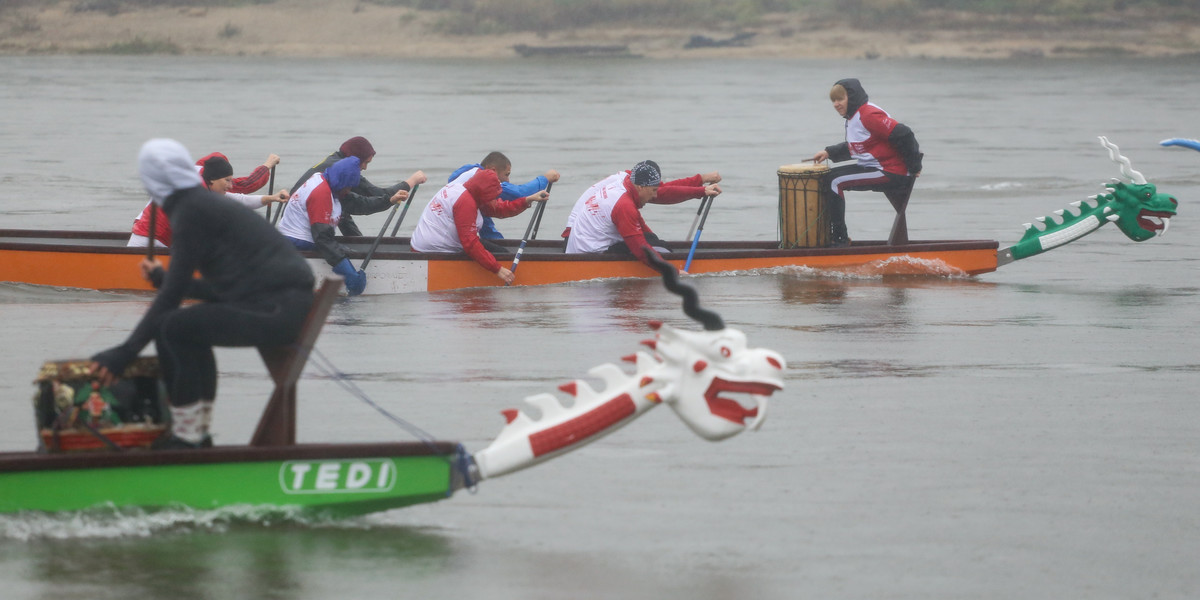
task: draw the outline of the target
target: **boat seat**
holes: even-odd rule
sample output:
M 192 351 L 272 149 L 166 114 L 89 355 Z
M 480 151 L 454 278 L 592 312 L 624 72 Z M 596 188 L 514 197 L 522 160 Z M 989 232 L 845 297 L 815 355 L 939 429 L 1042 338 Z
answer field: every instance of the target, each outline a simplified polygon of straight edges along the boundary
M 906 219 L 906 209 L 916 178 L 911 176 L 905 186 L 884 192 L 885 196 L 897 212 L 888 239 L 888 245 L 900 245 L 909 243 Z
M 291 445 L 295 443 L 296 421 L 296 388 L 298 380 L 341 287 L 343 282 L 342 277 L 328 276 L 316 292 L 314 301 L 295 343 L 283 346 L 267 346 L 257 348 L 275 384 L 275 388 L 264 410 L 250 443 L 251 446 L 268 446 Z

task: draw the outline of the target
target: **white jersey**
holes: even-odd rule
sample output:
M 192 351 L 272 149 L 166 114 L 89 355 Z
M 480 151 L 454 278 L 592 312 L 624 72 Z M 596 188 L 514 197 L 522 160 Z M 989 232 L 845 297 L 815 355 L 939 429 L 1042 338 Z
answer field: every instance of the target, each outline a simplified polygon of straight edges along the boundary
M 623 240 L 612 219 L 611 214 L 616 202 L 627 192 L 624 182 L 628 174 L 623 170 L 591 186 L 577 201 L 567 221 L 570 232 L 566 247 L 566 253 L 600 253 Z
M 478 168 L 473 168 L 466 171 L 438 191 L 424 209 L 410 240 L 410 244 L 413 250 L 418 252 L 441 253 L 463 252 L 463 248 L 454 219 L 454 208 L 457 203 L 466 193 L 465 183 L 478 172 Z M 483 216 L 477 209 L 475 225 L 477 229 L 482 226 Z
M 314 191 L 325 182 L 323 173 L 319 172 L 312 176 L 292 195 L 284 208 L 284 212 L 278 223 L 278 231 L 287 237 L 312 242 L 311 224 L 308 213 L 308 203 Z M 330 194 L 332 203 L 331 212 L 331 225 L 335 227 L 340 219 L 342 211 L 340 202 Z

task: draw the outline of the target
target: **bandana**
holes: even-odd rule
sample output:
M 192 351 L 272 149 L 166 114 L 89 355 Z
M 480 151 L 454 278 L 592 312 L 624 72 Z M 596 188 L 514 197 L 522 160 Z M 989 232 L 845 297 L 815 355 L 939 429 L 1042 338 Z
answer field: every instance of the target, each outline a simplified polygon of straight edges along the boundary
M 633 184 L 639 186 L 656 186 L 661 184 L 661 172 L 658 165 L 654 161 L 646 160 L 635 165 L 631 171 L 631 179 Z
M 206 182 L 210 182 L 230 176 L 234 173 L 231 165 L 225 157 L 213 156 L 206 160 L 203 164 L 202 176 Z
M 361 176 L 361 164 L 359 158 L 355 156 L 350 156 L 339 160 L 326 169 L 324 173 L 325 179 L 335 196 L 344 190 L 352 188 L 359 183 Z
M 358 157 L 360 161 L 364 162 L 373 157 L 376 153 L 371 144 L 365 137 L 357 136 L 347 140 L 340 146 L 339 151 L 345 157 L 353 156 Z

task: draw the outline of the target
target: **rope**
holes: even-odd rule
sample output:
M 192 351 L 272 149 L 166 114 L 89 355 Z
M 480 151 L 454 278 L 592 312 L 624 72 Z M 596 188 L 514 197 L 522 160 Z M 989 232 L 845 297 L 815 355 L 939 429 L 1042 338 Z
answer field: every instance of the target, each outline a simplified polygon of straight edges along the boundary
M 371 399 L 362 389 L 357 386 L 349 376 L 342 372 L 326 357 L 314 347 L 310 356 L 310 361 L 321 374 L 328 377 L 353 396 L 362 401 L 424 444 L 431 450 L 437 451 L 435 438 L 414 424 L 389 412 Z M 478 480 L 473 477 L 471 468 L 473 460 L 462 444 L 458 444 L 453 457 L 447 460 L 462 479 L 465 488 L 474 493 L 477 488 Z M 453 493 L 452 488 L 447 494 Z

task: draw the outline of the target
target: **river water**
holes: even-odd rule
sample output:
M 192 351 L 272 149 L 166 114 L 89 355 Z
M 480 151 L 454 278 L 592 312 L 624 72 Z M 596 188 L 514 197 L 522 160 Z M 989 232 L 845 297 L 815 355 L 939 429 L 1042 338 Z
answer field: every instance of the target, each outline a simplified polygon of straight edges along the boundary
M 927 159 L 908 213 L 913 239 L 1019 239 L 1022 224 L 1094 193 L 1118 172 L 1095 137 L 1108 135 L 1150 180 L 1180 199 L 1180 214 L 1165 237 L 1136 245 L 1110 226 L 1077 243 L 979 277 L 907 277 L 781 269 L 748 276 L 690 278 L 706 306 L 788 360 L 787 390 L 775 396 L 764 429 L 713 445 L 695 437 L 667 411 L 656 411 L 585 450 L 435 503 L 346 521 L 316 523 L 226 512 L 0 517 L 0 581 L 5 599 L 451 597 L 480 598 L 1193 598 L 1200 594 L 1200 435 L 1197 256 L 1192 200 L 1200 196 L 1200 154 L 1156 145 L 1164 137 L 1197 137 L 1195 60 L 995 62 L 917 61 L 405 61 L 220 58 L 0 57 L 0 214 L 4 227 L 125 230 L 146 200 L 134 173 L 137 148 L 148 137 L 175 136 L 197 156 L 219 149 L 242 175 L 272 152 L 282 155 L 277 187 L 285 186 L 351 135 L 369 136 L 379 153 L 366 175 L 383 185 L 420 168 L 434 181 L 498 148 L 514 159 L 514 181 L 554 168 L 562 172 L 541 231 L 555 231 L 579 193 L 601 177 L 649 157 L 661 163 L 668 178 L 719 169 L 725 190 L 710 214 L 703 239 L 776 239 L 776 170 L 842 138 L 841 122 L 827 100 L 828 85 L 844 76 L 859 76 L 874 100 L 915 129 Z M 435 436 L 482 449 L 504 424 L 498 412 L 636 350 L 650 318 L 690 328 L 675 299 L 654 282 L 616 280 L 531 288 L 487 289 L 355 298 L 337 304 L 317 348 L 377 403 Z M 42 360 L 86 356 L 121 341 L 145 308 L 148 297 L 0 284 L 2 450 L 31 449 L 30 382 Z M 311 369 L 301 383 L 301 441 L 411 440 L 409 435 Z M 254 351 L 221 350 L 217 443 L 247 440 L 270 389 Z M 886 200 L 852 195 L 847 214 L 852 238 L 883 239 L 892 219 Z M 695 212 L 687 206 L 647 208 L 646 219 L 664 237 L 684 238 Z M 520 217 L 499 226 L 515 238 L 527 223 Z M 373 233 L 384 216 L 359 219 Z

